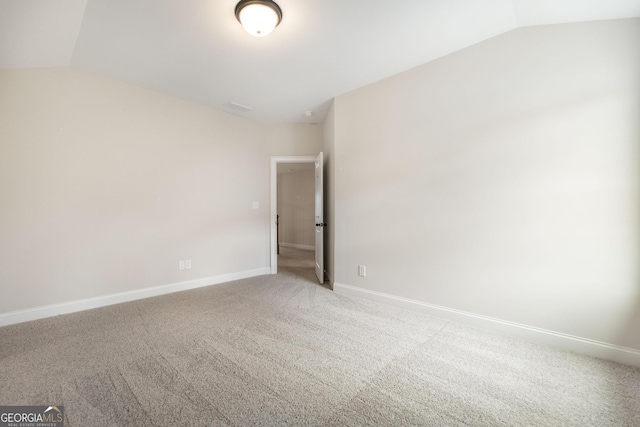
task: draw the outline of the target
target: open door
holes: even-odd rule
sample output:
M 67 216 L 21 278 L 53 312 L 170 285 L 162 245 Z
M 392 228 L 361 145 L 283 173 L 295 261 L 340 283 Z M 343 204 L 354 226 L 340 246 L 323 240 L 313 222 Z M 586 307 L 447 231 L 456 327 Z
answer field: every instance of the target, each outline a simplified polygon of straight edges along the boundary
M 315 161 L 315 273 L 320 283 L 324 283 L 324 243 L 323 245 L 324 230 L 325 222 L 324 224 L 323 205 L 323 153 L 320 152 Z
M 270 256 L 270 274 L 277 274 L 277 221 L 278 217 L 277 206 L 277 172 L 278 164 L 283 163 L 305 163 L 310 164 L 315 163 L 315 259 L 315 271 L 320 283 L 324 283 L 324 259 L 323 255 L 324 247 L 323 238 L 325 225 L 323 215 L 323 154 L 322 152 L 317 156 L 271 156 L 270 181 L 270 241 L 271 245 Z

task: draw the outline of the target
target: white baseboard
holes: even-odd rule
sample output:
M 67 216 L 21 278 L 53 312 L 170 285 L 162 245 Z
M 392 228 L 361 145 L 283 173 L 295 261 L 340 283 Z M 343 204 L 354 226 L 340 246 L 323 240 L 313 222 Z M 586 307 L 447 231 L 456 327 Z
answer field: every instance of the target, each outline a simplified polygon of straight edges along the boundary
M 282 247 L 298 249 L 307 250 L 315 250 L 315 246 L 311 245 L 307 245 L 288 243 L 280 243 L 281 248 Z
M 526 339 L 538 343 L 632 366 L 640 367 L 640 350 L 625 347 L 544 329 L 508 321 L 414 300 L 334 282 L 333 289 L 337 293 L 364 298 L 425 313 L 431 315 L 469 325 L 493 332 L 497 332 Z
M 39 319 L 91 309 L 157 296 L 233 281 L 261 275 L 269 274 L 270 268 L 261 268 L 252 270 L 209 277 L 125 292 L 118 293 L 92 298 L 67 302 L 11 312 L 0 314 L 0 327 Z

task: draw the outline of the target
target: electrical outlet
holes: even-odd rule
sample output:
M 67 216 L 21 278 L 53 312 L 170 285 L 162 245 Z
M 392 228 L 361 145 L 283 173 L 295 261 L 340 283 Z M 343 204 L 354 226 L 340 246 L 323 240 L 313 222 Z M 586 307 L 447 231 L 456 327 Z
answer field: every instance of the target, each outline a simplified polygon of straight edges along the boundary
M 185 261 L 181 260 L 179 262 L 179 270 L 184 270 L 185 268 Z
M 358 275 L 362 277 L 366 277 L 366 266 L 360 265 L 358 267 Z
M 192 259 L 191 261 L 190 259 L 185 261 L 185 268 L 187 269 L 191 269 L 192 267 Z

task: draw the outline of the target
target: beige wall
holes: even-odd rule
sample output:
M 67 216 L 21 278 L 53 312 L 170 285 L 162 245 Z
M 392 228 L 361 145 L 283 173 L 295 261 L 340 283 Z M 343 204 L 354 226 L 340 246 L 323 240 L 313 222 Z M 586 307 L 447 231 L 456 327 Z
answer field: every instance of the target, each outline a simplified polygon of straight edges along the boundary
M 274 155 L 313 155 L 322 149 L 322 127 L 309 125 L 268 125 L 83 72 L 70 69 L 0 70 L 0 288 L 0 313 L 32 308 L 226 274 L 269 268 L 269 156 Z M 178 271 L 180 259 L 192 259 L 192 270 Z M 252 201 L 259 201 L 259 210 L 252 209 Z
M 308 164 L 308 170 L 298 170 L 291 172 L 286 172 L 278 175 L 278 204 L 279 226 L 279 241 L 282 246 L 288 246 L 303 249 L 313 249 L 315 244 L 315 172 L 312 164 Z
M 610 344 L 640 349 L 640 207 L 640 19 L 521 28 L 401 74 L 341 96 L 335 99 L 335 146 L 331 157 L 335 170 L 335 282 Z M 357 265 L 367 265 L 367 278 L 357 277 Z
M 322 145 L 324 165 L 323 176 L 324 180 L 323 184 L 324 194 L 323 204 L 324 212 L 324 220 L 327 225 L 324 229 L 324 268 L 332 287 L 334 279 L 334 270 L 335 222 L 335 163 L 334 159 L 335 127 L 335 110 L 332 102 L 326 117 L 323 130 L 323 145 Z

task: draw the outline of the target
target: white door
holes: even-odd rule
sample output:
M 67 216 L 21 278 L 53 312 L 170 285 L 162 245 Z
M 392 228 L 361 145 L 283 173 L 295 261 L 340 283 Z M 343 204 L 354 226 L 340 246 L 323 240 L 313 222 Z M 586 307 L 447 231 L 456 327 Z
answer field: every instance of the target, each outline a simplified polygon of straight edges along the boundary
M 320 283 L 324 283 L 324 260 L 323 255 L 324 251 L 323 244 L 324 229 L 323 200 L 323 153 L 320 152 L 315 161 L 315 273 Z

